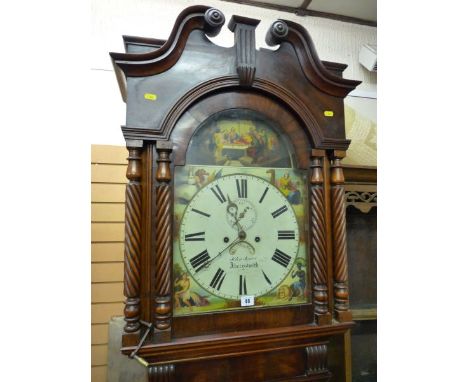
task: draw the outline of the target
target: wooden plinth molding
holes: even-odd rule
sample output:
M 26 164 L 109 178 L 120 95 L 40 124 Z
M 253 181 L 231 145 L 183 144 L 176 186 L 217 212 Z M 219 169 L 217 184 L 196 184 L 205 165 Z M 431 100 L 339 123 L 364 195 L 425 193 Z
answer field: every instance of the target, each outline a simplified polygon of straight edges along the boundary
M 309 379 L 312 381 L 329 381 L 332 375 L 328 369 L 327 354 L 327 343 L 323 343 L 312 346 L 305 347 L 306 352 L 307 366 L 305 375 L 312 378 Z
M 161 342 L 169 341 L 171 337 L 172 297 L 172 207 L 173 198 L 171 183 L 170 156 L 172 149 L 172 143 L 168 141 L 158 141 L 156 145 L 157 157 L 156 179 L 157 183 L 156 192 L 156 204 L 155 229 L 156 233 L 155 264 L 154 272 L 155 276 L 155 298 L 154 315 L 155 335 L 157 340 Z
M 140 328 L 140 254 L 141 224 L 142 189 L 141 182 L 142 169 L 141 171 L 141 147 L 127 147 L 129 152 L 128 161 L 128 165 L 126 175 L 129 181 L 126 187 L 125 210 L 125 228 L 124 261 L 124 295 L 126 299 L 124 313 L 124 318 L 126 322 L 124 329 L 125 333 L 132 333 L 137 332 Z
M 327 266 L 326 235 L 325 204 L 324 194 L 323 159 L 325 155 L 325 151 L 321 150 L 312 150 L 312 157 L 310 181 L 311 199 L 311 245 L 310 252 L 312 256 L 313 291 L 314 313 L 314 319 L 320 325 L 331 324 L 331 316 L 328 305 Z
M 175 366 L 172 364 L 168 364 L 166 365 L 162 365 L 148 366 L 148 382 L 175 382 Z
M 331 175 L 330 179 L 331 187 L 332 220 L 333 232 L 333 241 L 334 245 L 333 250 L 334 286 L 334 307 L 336 319 L 341 322 L 352 320 L 352 316 L 349 306 L 348 276 L 347 252 L 346 235 L 346 215 L 345 213 L 346 207 L 343 169 L 341 164 L 341 160 L 346 154 L 341 151 L 335 151 L 332 154 Z

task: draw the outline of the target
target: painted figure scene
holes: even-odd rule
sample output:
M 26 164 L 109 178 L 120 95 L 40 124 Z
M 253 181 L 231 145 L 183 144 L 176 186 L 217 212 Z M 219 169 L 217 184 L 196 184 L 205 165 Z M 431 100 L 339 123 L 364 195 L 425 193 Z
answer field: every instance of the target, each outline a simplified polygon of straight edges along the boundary
M 252 111 L 241 109 L 233 109 L 214 115 L 205 122 L 194 135 L 187 153 L 186 164 L 192 164 L 230 166 L 265 167 L 274 167 L 279 168 L 292 167 L 292 160 L 288 145 L 278 132 L 272 127 L 273 123 L 266 120 Z
M 199 191 L 211 183 L 224 176 L 238 173 L 260 177 L 275 186 L 284 196 L 294 211 L 299 229 L 299 242 L 298 251 L 290 270 L 282 281 L 266 294 L 256 297 L 254 307 L 269 306 L 275 306 L 306 303 L 310 300 L 308 289 L 309 277 L 306 257 L 307 249 L 307 235 L 305 230 L 308 213 L 304 208 L 307 195 L 307 177 L 306 172 L 296 169 L 253 167 L 245 168 L 210 166 L 187 166 L 175 167 L 174 179 L 175 183 L 174 214 L 175 218 L 174 227 L 174 260 L 173 264 L 174 284 L 174 312 L 176 316 L 210 311 L 236 309 L 240 308 L 240 301 L 222 298 L 212 294 L 197 283 L 196 279 L 191 275 L 185 264 L 180 250 L 179 239 L 180 225 L 186 209 L 190 202 Z

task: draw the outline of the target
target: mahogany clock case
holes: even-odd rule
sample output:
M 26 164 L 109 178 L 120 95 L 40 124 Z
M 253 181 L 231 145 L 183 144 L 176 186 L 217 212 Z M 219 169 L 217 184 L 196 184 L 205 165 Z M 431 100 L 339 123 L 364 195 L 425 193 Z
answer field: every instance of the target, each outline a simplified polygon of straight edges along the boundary
M 229 49 L 215 45 L 206 37 L 218 34 L 225 21 L 220 11 L 204 6 L 192 6 L 181 12 L 167 41 L 125 36 L 126 53 L 111 53 L 122 96 L 127 104 L 127 120 L 122 129 L 130 153 L 127 175 L 125 229 L 125 328 L 122 338 L 123 354 L 137 354 L 148 363 L 150 380 L 172 380 L 176 377 L 196 381 L 243 380 L 328 380 L 332 377 L 327 368 L 327 341 L 334 335 L 341 335 L 353 327 L 348 294 L 343 170 L 340 162 L 350 142 L 345 137 L 343 98 L 360 83 L 341 77 L 346 65 L 320 61 L 308 32 L 298 24 L 285 20 L 277 20 L 269 29 L 267 43 L 280 46 L 275 50 L 255 49 L 255 29 L 260 21 L 234 15 L 228 25 L 235 37 L 235 45 Z M 174 168 L 186 164 L 186 155 L 192 138 L 200 126 L 216 113 L 237 109 L 250 110 L 274 122 L 291 143 L 295 167 L 308 172 L 309 228 L 308 260 L 310 301 L 306 304 L 181 316 L 173 315 L 173 236 Z M 249 360 L 251 367 L 241 368 L 241 359 Z

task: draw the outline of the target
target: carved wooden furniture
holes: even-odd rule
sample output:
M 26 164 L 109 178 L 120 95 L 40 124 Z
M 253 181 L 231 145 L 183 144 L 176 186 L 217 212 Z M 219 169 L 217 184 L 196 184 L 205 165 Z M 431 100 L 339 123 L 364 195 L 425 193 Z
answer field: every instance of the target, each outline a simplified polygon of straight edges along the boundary
M 377 251 L 377 172 L 375 167 L 360 166 L 345 167 L 346 180 L 345 186 L 347 209 L 348 257 L 349 265 L 349 286 L 351 295 L 350 306 L 356 326 L 353 330 L 350 340 L 352 351 L 352 380 L 358 382 L 377 381 Z
M 346 65 L 320 61 L 308 32 L 301 25 L 285 20 L 278 20 L 271 25 L 266 38 L 268 45 L 280 45 L 277 50 L 255 49 L 255 30 L 259 20 L 234 15 L 227 26 L 235 35 L 235 45 L 231 48 L 216 46 L 206 36 L 215 36 L 225 24 L 224 15 L 218 10 L 203 6 L 192 6 L 180 14 L 167 41 L 145 38 L 124 36 L 126 53 L 111 53 L 122 96 L 127 105 L 127 120 L 122 129 L 129 152 L 127 178 L 125 226 L 125 327 L 122 339 L 122 353 L 137 357 L 148 366 L 149 381 L 329 381 L 333 377 L 327 367 L 327 344 L 332 336 L 343 334 L 353 326 L 349 304 L 344 179 L 341 161 L 350 142 L 345 136 L 343 98 L 360 83 L 341 77 Z M 176 231 L 181 223 L 175 218 L 177 170 L 188 163 L 188 153 L 199 128 L 214 115 L 229 110 L 247 110 L 272 122 L 290 144 L 295 169 L 308 173 L 308 187 L 302 200 L 308 201 L 306 259 L 308 274 L 305 303 L 270 307 L 236 308 L 203 314 L 178 314 L 180 301 L 176 295 L 175 275 Z M 219 284 L 219 278 L 213 278 L 213 285 Z

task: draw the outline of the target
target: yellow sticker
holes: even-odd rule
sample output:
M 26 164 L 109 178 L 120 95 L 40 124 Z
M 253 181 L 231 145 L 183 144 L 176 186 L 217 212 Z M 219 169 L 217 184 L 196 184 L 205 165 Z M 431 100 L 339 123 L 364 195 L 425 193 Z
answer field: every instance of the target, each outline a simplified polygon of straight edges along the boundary
M 324 112 L 324 116 L 328 117 L 332 117 L 334 116 L 334 112 L 330 110 L 325 110 Z
M 155 101 L 157 99 L 157 95 L 152 93 L 145 93 L 144 96 L 144 98 L 148 100 Z

